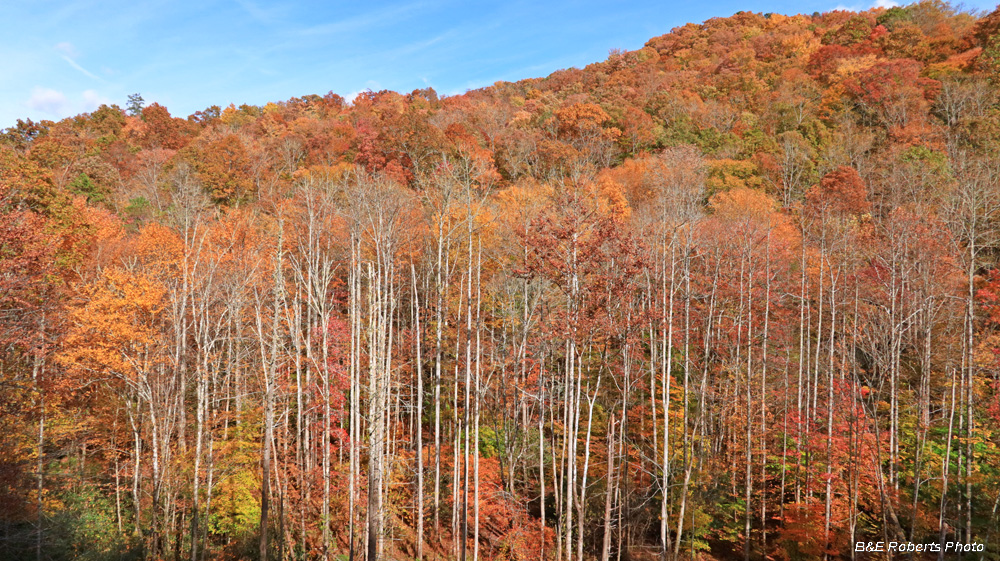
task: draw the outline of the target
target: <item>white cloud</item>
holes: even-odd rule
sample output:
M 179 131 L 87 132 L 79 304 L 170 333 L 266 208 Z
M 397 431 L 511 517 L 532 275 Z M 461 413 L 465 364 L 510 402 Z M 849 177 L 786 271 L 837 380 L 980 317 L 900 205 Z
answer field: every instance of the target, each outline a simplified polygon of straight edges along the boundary
M 64 118 L 76 114 L 87 112 L 92 112 L 104 104 L 110 105 L 112 101 L 94 89 L 86 90 L 77 95 L 70 96 L 60 91 L 51 88 L 35 87 L 30 98 L 23 104 L 29 108 L 57 119 Z
M 837 11 L 844 11 L 859 12 L 874 8 L 889 8 L 901 6 L 901 4 L 895 0 L 874 0 L 867 8 L 862 4 L 851 5 L 849 6 L 843 4 L 839 4 L 832 10 Z
M 353 91 L 343 96 L 346 102 L 352 105 L 357 98 L 357 97 L 363 93 L 370 91 L 378 92 L 383 89 L 379 82 L 372 80 L 368 80 L 366 83 L 366 88 L 359 90 Z
M 343 96 L 345 100 L 348 104 L 353 104 L 357 97 L 362 93 L 369 90 L 359 90 L 347 94 Z
M 102 105 L 109 105 L 113 102 L 106 97 L 101 95 L 94 90 L 86 90 L 82 93 L 83 101 L 83 111 L 90 112 L 96 109 Z
M 42 112 L 55 117 L 62 117 L 68 114 L 70 109 L 70 103 L 66 96 L 61 92 L 49 88 L 35 87 L 30 98 L 26 104 L 29 108 Z

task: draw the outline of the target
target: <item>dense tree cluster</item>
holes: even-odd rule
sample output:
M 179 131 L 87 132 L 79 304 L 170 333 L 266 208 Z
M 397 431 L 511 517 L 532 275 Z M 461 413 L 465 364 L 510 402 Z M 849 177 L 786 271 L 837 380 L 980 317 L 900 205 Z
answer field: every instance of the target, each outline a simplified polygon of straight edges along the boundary
M 613 51 L 605 62 L 445 98 L 429 90 L 362 93 L 352 104 L 331 93 L 264 105 L 207 109 L 182 120 L 135 94 L 125 111 L 113 105 L 58 122 L 23 122 L 0 133 L 0 558 L 11 559 L 758 559 L 854 558 L 856 541 L 981 542 L 989 559 L 1000 556 L 1000 272 L 1000 11 L 979 17 L 934 0 L 903 7 L 797 16 L 744 13 L 678 28 L 633 52 Z

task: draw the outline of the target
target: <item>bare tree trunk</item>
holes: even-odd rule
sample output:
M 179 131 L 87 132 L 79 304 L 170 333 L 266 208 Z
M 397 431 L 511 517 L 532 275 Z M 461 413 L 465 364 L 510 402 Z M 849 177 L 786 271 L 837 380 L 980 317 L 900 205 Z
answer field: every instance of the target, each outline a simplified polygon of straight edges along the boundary
M 194 465 L 192 499 L 191 544 L 190 561 L 197 561 L 199 530 L 199 492 L 201 461 L 205 420 L 205 410 L 207 406 L 207 373 L 199 365 L 197 374 L 198 378 L 196 394 L 196 439 Z
M 837 277 L 834 273 L 835 269 L 831 266 L 830 271 L 830 333 L 829 338 L 830 342 L 828 371 L 827 414 L 827 458 L 825 490 L 824 533 L 824 549 L 828 551 L 830 544 L 830 534 L 833 492 L 832 488 L 833 470 L 833 422 L 834 400 L 834 367 L 837 308 L 836 296 L 837 292 Z M 828 554 L 824 552 L 824 559 L 828 559 Z
M 603 523 L 603 530 L 604 530 L 601 553 L 601 561 L 609 561 L 612 536 L 611 520 L 612 516 L 612 502 L 615 476 L 614 457 L 615 423 L 614 414 L 610 414 L 608 420 L 608 427 L 606 437 L 606 450 L 607 456 L 605 501 Z
M 586 508 L 587 480 L 589 468 L 591 435 L 592 435 L 593 408 L 598 396 L 600 385 L 600 377 L 599 375 L 593 397 L 589 396 L 589 387 L 587 392 L 588 408 L 588 418 L 585 445 L 584 465 L 580 485 L 580 494 L 578 504 L 578 517 L 577 556 L 577 561 L 583 561 L 584 532 L 586 519 L 585 514 Z
M 662 482 L 661 519 L 660 523 L 661 539 L 661 560 L 666 561 L 667 553 L 671 548 L 669 529 L 669 516 L 670 432 L 670 393 L 673 361 L 672 356 L 674 331 L 673 326 L 675 298 L 675 270 L 674 247 L 673 238 L 670 243 L 669 288 L 664 296 L 669 302 L 666 312 L 666 337 L 661 354 L 661 371 L 662 381 L 663 427 Z M 667 289 L 667 282 L 664 278 L 663 289 Z M 661 253 L 666 261 L 666 253 L 665 249 Z M 686 427 L 682 427 L 682 431 L 686 431 Z M 686 416 L 686 409 L 682 414 Z M 664 263 L 664 273 L 666 268 Z
M 482 288 L 481 281 L 482 259 L 482 242 L 480 237 L 478 244 L 476 271 L 476 344 L 475 361 L 476 365 L 475 380 L 475 399 L 474 438 L 473 447 L 475 455 L 474 460 L 474 553 L 473 557 L 474 561 L 479 561 L 480 504 L 480 428 L 481 406 L 481 326 L 482 322 L 481 313 Z
M 358 443 L 360 439 L 360 319 L 359 315 L 360 299 L 359 289 L 360 283 L 360 271 L 358 241 L 352 230 L 351 239 L 351 261 L 349 267 L 349 310 L 350 332 L 349 368 L 350 384 L 350 404 L 349 471 L 349 531 L 348 560 L 354 561 L 356 540 L 355 536 L 356 518 L 357 475 L 359 462 Z
M 413 282 L 414 314 L 414 321 L 416 332 L 416 345 L 417 411 L 416 415 L 417 467 L 416 481 L 417 491 L 417 511 L 416 515 L 417 525 L 417 561 L 422 561 L 423 557 L 424 527 L 424 486 L 423 482 L 424 462 L 424 453 L 422 429 L 423 403 L 423 368 L 421 351 L 422 347 L 420 305 L 415 269 L 411 263 L 411 274 Z
M 752 400 L 752 360 L 753 338 L 753 290 L 754 272 L 752 255 L 748 249 L 747 262 L 747 328 L 746 383 L 746 401 L 747 413 L 745 450 L 745 509 L 744 540 L 744 560 L 749 561 L 750 555 L 751 529 L 751 501 L 753 488 L 751 471 L 752 467 L 752 424 L 751 420 Z
M 470 469 L 469 446 L 470 442 L 471 410 L 472 342 L 473 314 L 472 308 L 473 302 L 472 282 L 473 272 L 471 197 L 470 193 L 470 207 L 466 218 L 468 223 L 468 251 L 466 297 L 466 326 L 465 357 L 463 433 L 464 432 L 462 490 L 462 503 L 460 519 L 461 529 L 461 561 L 466 561 L 467 556 L 468 526 L 468 502 Z
M 974 417 L 975 359 L 973 354 L 975 346 L 974 324 L 975 282 L 975 269 L 977 250 L 975 239 L 972 240 L 969 251 L 970 255 L 967 282 L 968 291 L 966 305 L 966 342 L 965 346 L 968 357 L 967 362 L 968 372 L 966 378 L 967 383 L 966 408 L 966 431 L 965 454 L 966 461 L 965 486 L 965 532 L 964 541 L 969 542 L 973 541 L 972 512 L 972 489 L 974 454 Z
M 367 267 L 368 293 L 369 384 L 368 425 L 369 450 L 368 473 L 368 510 L 367 561 L 377 561 L 381 547 L 383 523 L 382 492 L 383 463 L 385 454 L 386 432 L 385 420 L 386 390 L 384 383 L 387 358 L 384 354 L 387 336 L 386 330 L 392 317 L 386 306 L 388 296 L 385 292 L 385 271 L 369 263 Z
M 949 481 L 950 459 L 951 455 L 954 421 L 956 390 L 955 374 L 953 370 L 951 380 L 951 397 L 948 418 L 948 428 L 946 440 L 946 451 L 942 463 L 942 487 L 939 505 L 939 541 L 938 560 L 942 561 L 944 557 L 947 532 L 946 526 L 944 520 L 946 510 Z
M 544 431 L 545 402 L 544 395 L 545 388 L 544 375 L 544 365 L 540 368 L 539 377 L 539 394 L 538 433 L 539 482 L 540 488 L 540 543 L 539 560 L 544 561 L 545 557 L 545 526 L 546 512 L 545 469 L 544 442 L 545 438 Z
M 455 361 L 453 379 L 453 404 L 452 408 L 453 441 L 452 514 L 452 538 L 455 557 L 459 557 L 464 546 L 460 538 L 461 526 L 460 518 L 462 501 L 460 499 L 460 491 L 463 487 L 460 456 L 461 450 L 461 434 L 464 429 L 459 414 L 459 389 L 460 381 L 459 374 L 460 362 L 457 358 L 461 355 L 462 335 L 461 323 L 462 319 L 464 294 L 466 280 L 464 272 L 460 278 L 458 310 L 456 321 Z
M 41 382 L 44 371 L 43 357 L 40 350 L 33 361 L 33 380 L 37 395 L 37 406 L 39 414 L 36 445 L 36 491 L 37 495 L 36 500 L 37 517 L 36 522 L 36 561 L 41 561 L 43 553 L 44 533 L 44 448 L 45 426 L 45 411 L 44 390 Z M 44 346 L 44 315 L 42 321 L 42 340 Z
M 443 337 L 444 309 L 444 293 L 447 289 L 447 279 L 442 283 L 443 226 L 439 226 L 437 256 L 435 272 L 435 288 L 437 295 L 436 305 L 435 346 L 435 386 L 434 390 L 435 412 L 435 426 L 434 430 L 435 448 L 434 503 L 434 529 L 439 545 L 441 540 L 440 517 L 441 452 L 441 396 Z
M 259 552 L 261 561 L 266 561 L 268 552 L 268 521 L 270 502 L 270 482 L 274 420 L 275 376 L 278 357 L 278 346 L 280 311 L 280 303 L 284 299 L 283 270 L 283 222 L 279 221 L 279 234 L 275 257 L 271 331 L 270 338 L 270 356 L 268 357 L 263 346 L 265 340 L 262 313 L 262 303 L 258 302 L 257 322 L 261 345 L 265 391 L 264 400 L 264 438 L 262 444 L 262 474 Z
M 763 340 L 761 362 L 760 401 L 760 430 L 761 462 L 760 473 L 761 495 L 760 507 L 761 523 L 761 545 L 762 551 L 766 551 L 767 543 L 767 479 L 766 468 L 768 463 L 767 458 L 767 440 L 766 413 L 768 400 L 766 391 L 767 385 L 770 336 L 769 328 L 771 296 L 771 227 L 769 223 L 765 247 L 765 305 L 762 336 Z

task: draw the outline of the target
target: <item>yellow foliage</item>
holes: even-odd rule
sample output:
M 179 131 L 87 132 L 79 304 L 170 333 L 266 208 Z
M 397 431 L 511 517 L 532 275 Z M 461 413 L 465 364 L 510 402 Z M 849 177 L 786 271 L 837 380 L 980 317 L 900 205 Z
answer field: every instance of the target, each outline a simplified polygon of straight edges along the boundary
M 878 58 L 873 53 L 858 57 L 853 57 L 841 59 L 838 63 L 835 75 L 839 80 L 865 71 L 869 69 L 879 62 Z
M 743 187 L 739 187 L 715 194 L 709 201 L 709 205 L 715 215 L 724 219 L 735 220 L 745 217 L 762 218 L 775 211 L 776 203 L 772 198 L 763 192 Z
M 70 369 L 123 378 L 132 382 L 150 371 L 159 359 L 155 351 L 161 340 L 160 327 L 166 291 L 164 286 L 144 274 L 116 268 L 107 268 L 96 282 L 79 287 L 83 304 L 69 312 L 73 325 L 66 339 L 64 352 L 57 359 Z

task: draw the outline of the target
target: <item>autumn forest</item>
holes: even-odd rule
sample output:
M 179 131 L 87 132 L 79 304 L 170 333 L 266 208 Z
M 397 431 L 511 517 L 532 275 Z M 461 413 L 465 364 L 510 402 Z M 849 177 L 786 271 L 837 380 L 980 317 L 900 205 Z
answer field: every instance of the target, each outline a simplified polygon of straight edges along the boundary
M 635 51 L 612 51 L 604 62 L 446 97 L 427 90 L 364 92 L 351 102 L 331 93 L 254 106 L 211 107 L 183 119 L 139 96 L 58 122 L 24 120 L 0 133 L 0 560 L 176 560 L 755 560 L 960 558 L 956 553 L 855 552 L 859 543 L 980 544 L 968 559 L 1000 559 L 1000 12 L 970 13 L 939 0 L 924 0 L 906 7 L 792 16 L 744 13 L 675 28 Z

